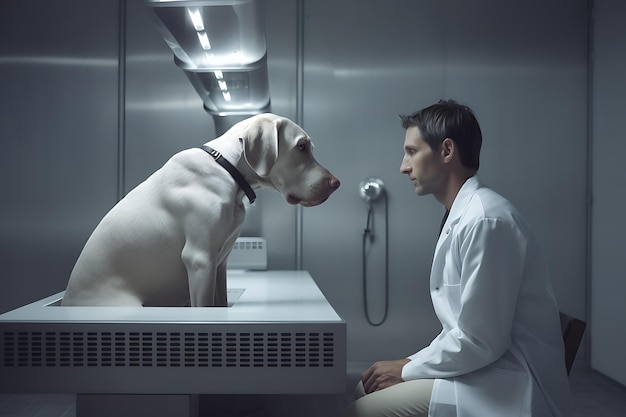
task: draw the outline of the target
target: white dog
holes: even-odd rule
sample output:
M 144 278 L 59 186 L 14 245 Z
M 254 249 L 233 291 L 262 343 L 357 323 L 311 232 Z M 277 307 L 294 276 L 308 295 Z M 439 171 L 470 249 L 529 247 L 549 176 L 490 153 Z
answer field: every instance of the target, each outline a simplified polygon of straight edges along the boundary
M 339 180 L 313 158 L 311 139 L 298 125 L 288 119 L 268 113 L 251 117 L 236 124 L 223 135 L 205 144 L 214 149 L 193 148 L 177 153 L 157 171 L 134 189 L 107 213 L 88 240 L 72 272 L 63 300 L 61 305 L 120 306 L 226 306 L 226 268 L 227 258 L 238 235 L 245 217 L 244 196 L 254 199 L 254 189 L 262 186 L 280 191 L 288 203 L 314 206 L 323 203 L 340 185 Z M 230 161 L 232 174 L 219 164 Z M 235 179 L 239 172 L 242 178 Z

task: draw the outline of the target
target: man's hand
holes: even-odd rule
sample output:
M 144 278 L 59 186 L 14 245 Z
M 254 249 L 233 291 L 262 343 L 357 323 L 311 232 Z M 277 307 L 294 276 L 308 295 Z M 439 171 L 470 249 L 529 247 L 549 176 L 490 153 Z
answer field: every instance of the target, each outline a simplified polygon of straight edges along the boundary
M 404 382 L 401 375 L 403 366 L 411 360 L 408 359 L 402 359 L 400 360 L 376 362 L 362 374 L 361 379 L 366 394 L 383 389 L 399 383 Z

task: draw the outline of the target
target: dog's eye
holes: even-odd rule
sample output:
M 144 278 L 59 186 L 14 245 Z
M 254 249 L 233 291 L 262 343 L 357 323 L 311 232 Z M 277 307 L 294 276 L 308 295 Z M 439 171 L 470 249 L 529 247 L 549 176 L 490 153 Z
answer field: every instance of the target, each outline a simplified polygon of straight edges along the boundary
M 306 151 L 307 149 L 307 147 L 306 142 L 301 142 L 297 144 L 297 149 L 300 151 Z

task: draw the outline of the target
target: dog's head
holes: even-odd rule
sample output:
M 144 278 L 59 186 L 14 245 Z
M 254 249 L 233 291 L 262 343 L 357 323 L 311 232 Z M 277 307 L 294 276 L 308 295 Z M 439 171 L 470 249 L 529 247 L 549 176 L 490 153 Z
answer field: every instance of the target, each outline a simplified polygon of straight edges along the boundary
M 241 134 L 244 157 L 248 165 L 263 181 L 268 183 L 281 193 L 289 204 L 300 204 L 307 207 L 322 204 L 340 185 L 340 181 L 316 161 L 312 151 L 313 146 L 309 137 L 303 129 L 289 119 L 272 114 L 268 113 L 248 118 Z

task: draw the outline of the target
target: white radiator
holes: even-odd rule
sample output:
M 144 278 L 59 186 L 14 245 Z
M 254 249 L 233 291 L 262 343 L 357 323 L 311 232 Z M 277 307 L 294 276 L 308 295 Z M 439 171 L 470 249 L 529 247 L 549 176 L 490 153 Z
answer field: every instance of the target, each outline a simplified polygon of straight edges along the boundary
M 228 269 L 257 270 L 267 270 L 267 243 L 265 239 L 260 237 L 238 237 L 228 258 Z

